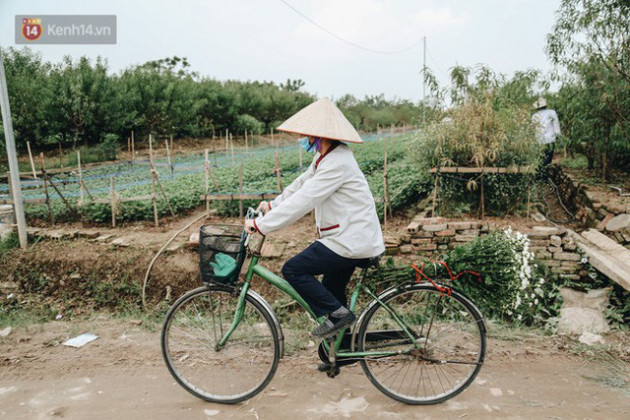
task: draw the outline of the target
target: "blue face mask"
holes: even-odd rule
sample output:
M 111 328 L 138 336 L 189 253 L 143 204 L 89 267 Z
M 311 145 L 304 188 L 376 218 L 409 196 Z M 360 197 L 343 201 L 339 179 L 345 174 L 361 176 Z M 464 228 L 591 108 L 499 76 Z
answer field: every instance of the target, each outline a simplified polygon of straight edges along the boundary
M 314 152 L 319 150 L 319 139 L 314 139 L 316 140 L 312 143 L 314 144 L 310 144 L 309 137 L 303 137 L 305 138 L 300 138 L 298 141 L 302 148 L 308 152 Z

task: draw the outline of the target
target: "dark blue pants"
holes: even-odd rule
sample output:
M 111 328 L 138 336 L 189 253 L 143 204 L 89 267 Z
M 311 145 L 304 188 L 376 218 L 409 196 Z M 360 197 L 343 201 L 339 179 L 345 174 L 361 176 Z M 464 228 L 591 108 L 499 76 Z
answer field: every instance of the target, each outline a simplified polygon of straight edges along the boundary
M 343 306 L 347 306 L 346 287 L 357 265 L 367 260 L 364 259 L 351 259 L 340 256 L 316 240 L 309 247 L 286 262 L 282 269 L 283 276 L 296 290 L 307 303 L 318 317 L 329 314 Z M 321 283 L 313 276 L 323 274 L 323 279 Z

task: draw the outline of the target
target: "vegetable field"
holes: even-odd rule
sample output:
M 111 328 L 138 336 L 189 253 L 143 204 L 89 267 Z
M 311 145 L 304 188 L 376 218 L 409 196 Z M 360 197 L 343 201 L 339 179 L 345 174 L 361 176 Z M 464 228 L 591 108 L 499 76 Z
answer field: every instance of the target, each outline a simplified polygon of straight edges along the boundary
M 69 209 L 55 190 L 47 186 L 54 220 L 72 220 L 78 217 L 95 222 L 108 222 L 111 218 L 111 205 L 97 203 L 93 201 L 110 197 L 110 179 L 114 178 L 116 194 L 121 198 L 151 194 L 152 186 L 149 165 L 128 162 L 120 162 L 83 170 L 83 179 L 92 197 L 84 191 L 82 205 L 76 206 L 80 196 L 78 173 L 73 171 L 53 176 L 52 182 L 70 204 Z M 275 172 L 275 152 L 278 150 L 282 185 L 287 186 L 310 164 L 311 154 L 303 153 L 303 168 L 299 164 L 299 150 L 296 144 L 276 148 L 266 147 L 246 151 L 242 149 L 230 153 L 222 152 L 210 153 L 209 160 L 212 173 L 218 184 L 218 188 L 210 182 L 210 194 L 237 194 L 239 190 L 239 165 L 243 164 L 243 194 L 260 194 L 277 192 L 277 180 Z M 166 159 L 155 159 L 161 183 L 175 213 L 179 213 L 201 206 L 200 196 L 205 193 L 204 154 L 200 152 L 173 158 L 173 174 L 166 165 Z M 405 158 L 409 143 L 414 133 L 396 136 L 387 141 L 391 205 L 395 209 L 427 193 L 430 184 L 428 174 L 411 168 Z M 375 197 L 383 197 L 384 140 L 373 134 L 365 136 L 366 144 L 352 146 L 357 160 L 366 176 Z M 153 220 L 152 202 L 147 200 L 119 203 L 117 211 L 117 221 Z M 45 199 L 46 194 L 43 180 L 22 181 L 24 199 Z M 26 205 L 27 218 L 47 220 L 49 216 L 47 203 Z M 233 215 L 238 213 L 238 201 L 216 201 L 211 204 L 220 214 Z M 167 203 L 160 197 L 157 202 L 159 216 L 170 215 Z M 9 198 L 8 184 L 0 184 L 0 200 Z M 381 204 L 377 203 L 379 210 L 382 214 Z

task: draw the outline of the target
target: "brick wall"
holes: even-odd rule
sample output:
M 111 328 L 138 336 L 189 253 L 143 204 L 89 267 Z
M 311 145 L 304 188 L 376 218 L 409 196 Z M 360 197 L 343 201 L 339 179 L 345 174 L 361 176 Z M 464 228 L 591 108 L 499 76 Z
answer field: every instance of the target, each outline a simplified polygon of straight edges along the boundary
M 405 233 L 400 236 L 399 241 L 392 241 L 387 243 L 389 254 L 415 254 L 427 258 L 434 258 L 437 254 L 445 253 L 449 250 L 472 241 L 479 236 L 483 236 L 497 229 L 503 229 L 488 222 L 474 221 L 462 221 L 450 220 L 440 217 L 426 217 L 416 216 L 408 226 Z M 567 278 L 578 279 L 586 273 L 581 262 L 581 256 L 577 251 L 577 246 L 563 228 L 536 226 L 529 230 L 521 232 L 527 235 L 530 240 L 531 251 L 554 273 Z

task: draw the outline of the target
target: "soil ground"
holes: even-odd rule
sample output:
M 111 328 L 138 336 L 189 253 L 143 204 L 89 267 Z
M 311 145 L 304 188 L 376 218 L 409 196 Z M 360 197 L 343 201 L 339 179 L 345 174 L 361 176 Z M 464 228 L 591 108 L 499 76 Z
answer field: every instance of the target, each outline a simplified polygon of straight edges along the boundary
M 62 309 L 63 318 L 58 321 L 15 327 L 8 337 L 0 339 L 0 418 L 20 418 L 119 418 L 124 419 L 221 418 L 283 419 L 301 416 L 309 419 L 378 418 L 480 418 L 630 419 L 630 364 L 602 350 L 585 349 L 565 340 L 532 331 L 512 331 L 491 324 L 487 360 L 477 380 L 461 395 L 438 406 L 408 406 L 389 399 L 371 384 L 358 365 L 343 368 L 340 377 L 332 379 L 314 369 L 318 362 L 316 344 L 297 346 L 292 343 L 292 350 L 282 361 L 271 384 L 261 394 L 246 402 L 230 406 L 206 403 L 185 392 L 171 377 L 162 360 L 159 345 L 159 325 L 146 320 L 141 326 L 134 320 L 116 318 L 104 311 L 75 313 L 74 317 Z M 200 213 L 196 213 L 158 228 L 137 224 L 100 232 L 129 239 L 128 246 L 119 247 L 86 239 L 67 241 L 42 241 L 6 268 L 13 270 L 34 260 L 45 261 L 50 269 L 48 278 L 54 280 L 60 289 L 69 288 L 72 281 L 80 282 L 86 270 L 111 271 L 115 277 L 127 272 L 132 279 L 143 277 L 149 258 L 171 236 Z M 176 272 L 196 273 L 191 251 L 177 250 L 158 259 L 150 281 L 152 303 L 164 297 L 163 292 L 169 285 L 190 288 L 182 278 L 173 277 Z M 316 235 L 308 216 L 273 239 L 288 244 L 283 258 L 265 261 L 266 266 L 277 272 L 284 260 L 304 248 Z M 99 335 L 97 340 L 77 349 L 61 345 L 67 339 L 83 333 Z M 390 223 L 389 233 L 400 232 L 410 218 L 399 218 Z M 627 349 L 629 337 L 627 332 L 614 339 Z M 185 238 L 199 227 L 200 221 L 181 236 Z M 520 228 L 531 221 L 512 220 Z M 263 295 L 273 301 L 274 296 L 263 288 Z M 173 298 L 182 292 L 173 286 Z M 73 229 L 77 226 L 66 226 L 62 229 Z M 87 301 L 89 296 L 77 296 Z
M 148 328 L 133 321 L 116 319 L 103 315 L 88 321 L 58 321 L 19 329 L 0 341 L 0 418 L 172 419 L 184 417 L 194 419 L 221 418 L 286 419 L 302 416 L 309 419 L 364 418 L 385 419 L 475 418 L 630 419 L 630 390 L 621 371 L 617 363 L 605 358 L 579 356 L 566 350 L 559 339 L 528 333 L 494 331 L 491 325 L 487 361 L 475 382 L 463 393 L 443 404 L 432 406 L 408 406 L 390 399 L 378 391 L 364 375 L 359 365 L 342 368 L 342 374 L 333 380 L 314 369 L 318 361 L 315 345 L 282 359 L 274 379 L 262 393 L 247 402 L 231 405 L 206 403 L 187 393 L 173 380 L 162 361 L 159 345 L 159 327 Z M 85 332 L 95 333 L 100 338 L 78 349 L 60 345 L 67 338 Z

